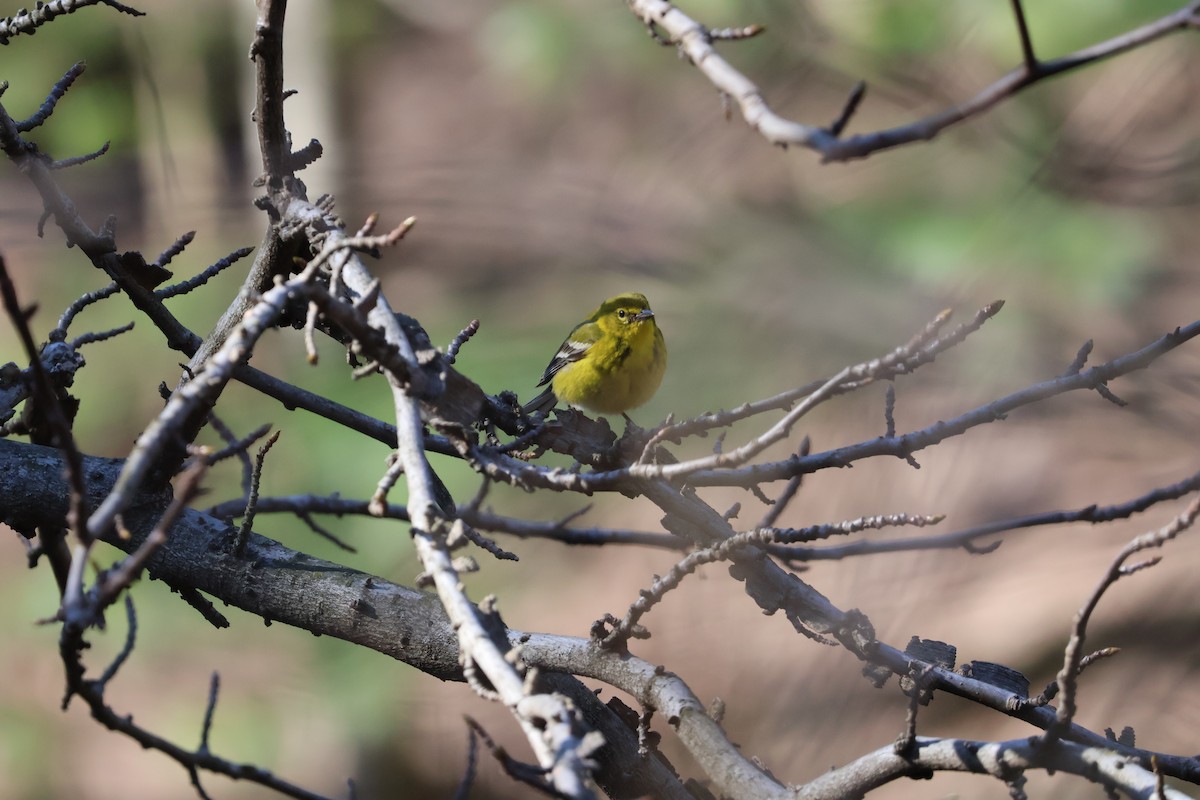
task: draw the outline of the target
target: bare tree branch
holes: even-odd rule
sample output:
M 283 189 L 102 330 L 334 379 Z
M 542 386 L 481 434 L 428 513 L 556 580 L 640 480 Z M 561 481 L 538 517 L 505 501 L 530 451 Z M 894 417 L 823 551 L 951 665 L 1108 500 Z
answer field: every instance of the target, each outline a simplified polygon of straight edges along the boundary
M 1151 23 L 1070 54 L 1047 61 L 1034 58 L 1031 41 L 1019 2 L 1014 1 L 1025 62 L 965 102 L 911 123 L 884 130 L 844 137 L 840 135 L 850 113 L 846 113 L 829 129 L 784 119 L 769 108 L 758 87 L 714 50 L 712 33 L 666 0 L 626 0 L 632 12 L 648 26 L 656 26 L 725 96 L 733 98 L 748 125 L 774 145 L 806 147 L 820 154 L 823 162 L 836 162 L 864 158 L 876 152 L 908 144 L 931 140 L 945 129 L 978 116 L 1036 83 L 1152 43 L 1171 33 L 1200 27 L 1200 2 L 1192 2 Z M 852 110 L 862 90 L 857 87 L 847 108 Z

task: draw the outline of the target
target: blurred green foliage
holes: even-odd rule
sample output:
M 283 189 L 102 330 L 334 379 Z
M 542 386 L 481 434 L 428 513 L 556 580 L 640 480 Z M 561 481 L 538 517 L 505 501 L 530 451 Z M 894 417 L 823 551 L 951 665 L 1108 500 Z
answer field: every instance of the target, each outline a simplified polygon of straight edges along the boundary
M 30 135 L 42 149 L 59 159 L 94 151 L 107 140 L 115 151 L 131 149 L 138 139 L 137 122 L 131 90 L 133 59 L 122 36 L 127 20 L 117 15 L 92 13 L 90 19 L 73 15 L 56 21 L 53 33 L 42 31 L 35 40 L 18 36 L 0 55 L 0 78 L 10 85 L 3 98 L 6 109 L 17 118 L 28 117 L 41 106 L 53 85 L 74 63 L 83 62 L 87 68 L 70 93 L 70 100 L 57 106 L 50 121 Z

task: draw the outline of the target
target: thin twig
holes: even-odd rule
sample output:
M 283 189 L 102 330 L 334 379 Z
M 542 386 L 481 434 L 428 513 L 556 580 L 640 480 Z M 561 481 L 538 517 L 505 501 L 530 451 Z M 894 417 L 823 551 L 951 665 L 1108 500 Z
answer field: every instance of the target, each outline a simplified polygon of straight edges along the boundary
M 54 171 L 65 170 L 98 159 L 107 153 L 110 148 L 110 142 L 106 142 L 94 151 L 77 156 L 54 160 L 47 163 L 47 169 Z
M 1011 0 L 1013 11 L 1019 34 L 1024 64 L 1029 73 L 1035 73 L 1039 67 L 1021 0 Z
M 82 62 L 78 62 L 71 67 L 54 86 L 45 100 L 36 112 L 28 118 L 16 123 L 17 130 L 21 132 L 27 132 L 34 129 L 44 123 L 52 114 L 58 103 L 85 69 L 86 65 Z M 1 39 L 4 34 L 0 34 Z
M 478 332 L 480 325 L 479 319 L 474 319 L 458 333 L 451 342 L 446 351 L 446 360 L 448 364 L 454 364 L 459 351 L 464 344 Z
M 235 552 L 239 555 L 243 553 L 253 527 L 254 520 L 262 471 L 266 455 L 278 440 L 281 431 L 276 431 L 259 449 L 256 455 L 250 486 L 250 490 L 246 500 L 244 518 L 235 538 Z
M 478 764 L 478 747 L 479 739 L 478 734 L 474 726 L 468 725 L 468 750 L 466 763 L 462 777 L 452 800 L 468 800 L 469 794 L 474 781 Z
M 253 252 L 253 247 L 244 247 L 236 250 L 209 266 L 193 277 L 178 283 L 154 290 L 158 298 L 163 300 L 188 293 L 201 286 L 241 259 Z
M 85 345 L 105 341 L 130 331 L 134 329 L 135 323 L 131 321 L 125 325 L 105 331 L 99 332 L 90 332 L 81 335 L 72 340 L 70 344 L 73 349 L 77 349 Z
M 73 302 L 60 317 L 57 326 L 57 330 L 66 331 L 77 314 L 89 305 L 118 293 L 120 286 L 113 282 L 100 289 L 85 294 Z
M 1076 712 L 1076 696 L 1084 643 L 1088 624 L 1094 611 L 1107 590 L 1120 579 L 1157 563 L 1157 558 L 1127 566 L 1125 562 L 1133 555 L 1148 549 L 1159 548 L 1190 527 L 1200 514 L 1200 498 L 1195 498 L 1186 510 L 1167 525 L 1157 530 L 1138 536 L 1121 550 L 1075 617 L 1070 638 L 1064 652 L 1064 662 L 1057 679 L 1062 697 L 1056 715 L 1056 724 L 1046 731 L 1042 741 L 1049 743 L 1058 739 L 1073 720 Z
M 971 546 L 978 539 L 999 533 L 1029 528 L 1080 522 L 1100 524 L 1131 517 L 1163 502 L 1179 498 L 1200 490 L 1200 471 L 1178 482 L 1154 489 L 1128 501 L 1106 506 L 1089 505 L 1078 509 L 1042 512 L 1021 517 L 1003 519 L 970 528 L 941 535 L 884 541 L 866 540 L 830 547 L 807 549 L 795 548 L 791 555 L 798 560 L 838 560 L 854 556 L 892 552 L 957 548 Z

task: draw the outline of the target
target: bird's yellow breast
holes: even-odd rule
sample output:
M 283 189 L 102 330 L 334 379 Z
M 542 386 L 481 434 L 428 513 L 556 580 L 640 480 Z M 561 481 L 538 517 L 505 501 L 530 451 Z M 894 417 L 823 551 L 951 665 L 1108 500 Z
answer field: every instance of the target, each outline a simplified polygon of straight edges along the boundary
M 666 366 L 666 349 L 662 333 L 651 318 L 616 336 L 602 336 L 591 348 L 585 358 L 562 369 L 553 379 L 553 391 L 562 401 L 597 413 L 617 414 L 642 405 L 650 399 L 660 386 Z

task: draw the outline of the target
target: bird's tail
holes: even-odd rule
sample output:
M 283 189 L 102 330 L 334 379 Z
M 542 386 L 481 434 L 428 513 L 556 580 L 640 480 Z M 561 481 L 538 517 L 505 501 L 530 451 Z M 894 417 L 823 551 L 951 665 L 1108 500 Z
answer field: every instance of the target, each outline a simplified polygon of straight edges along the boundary
M 557 399 L 553 391 L 552 387 L 547 387 L 544 391 L 528 403 L 523 406 L 523 410 L 526 414 L 541 413 L 547 413 L 555 406 Z

